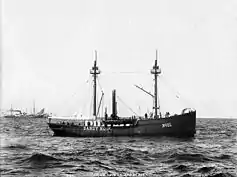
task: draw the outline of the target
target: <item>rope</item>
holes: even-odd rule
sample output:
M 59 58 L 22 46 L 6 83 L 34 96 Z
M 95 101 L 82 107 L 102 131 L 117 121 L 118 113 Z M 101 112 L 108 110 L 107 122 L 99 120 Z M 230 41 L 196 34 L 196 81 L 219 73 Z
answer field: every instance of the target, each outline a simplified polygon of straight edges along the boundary
M 103 97 L 102 103 L 102 107 L 101 111 L 102 109 L 101 113 L 101 117 L 103 117 L 104 104 L 104 99 Z
M 101 113 L 101 118 L 103 113 L 103 107 L 104 105 L 103 104 L 104 104 L 104 98 L 103 97 L 100 103 L 101 104 L 101 109 L 99 110 L 100 113 Z M 98 84 L 100 89 L 102 93 L 102 95 L 100 95 L 104 97 L 104 93 L 101 84 L 100 84 L 100 81 L 99 78 L 97 78 Z M 98 115 L 100 115 L 99 113 Z M 100 110 L 101 110 L 101 111 Z
M 175 89 L 172 85 L 172 84 L 169 83 L 167 79 L 163 76 L 160 76 L 161 81 L 162 81 L 167 85 L 171 92 L 172 91 L 174 93 L 176 98 L 179 99 L 187 104 L 191 106 L 192 105 L 193 105 L 191 102 L 184 98 L 184 96 L 180 94 L 180 92 Z
M 92 109 L 93 95 L 91 97 L 90 103 L 89 116 L 91 116 Z M 90 83 L 90 89 L 91 87 L 92 83 L 91 85 Z M 90 92 L 91 94 L 91 89 Z
M 102 93 L 103 93 L 103 90 L 100 83 L 99 79 L 97 78 L 98 83 L 99 87 L 100 88 Z
M 117 97 L 121 102 L 122 103 L 132 112 L 137 116 L 139 115 L 131 109 L 133 108 L 130 108 L 127 104 L 126 106 L 125 102 L 123 102 L 121 98 L 118 96 Z
M 164 76 L 160 76 L 160 80 L 164 82 L 165 82 L 165 84 L 169 86 L 170 90 L 174 93 L 175 93 L 175 95 L 180 93 L 176 91 L 177 90 L 173 88 L 175 87 L 171 86 L 171 85 Z
M 105 73 L 106 75 L 109 74 L 141 74 L 148 75 L 149 74 L 150 76 L 150 73 L 146 72 L 134 71 L 124 71 L 122 72 L 103 72 L 103 76 Z
M 59 105 L 67 105 L 71 103 L 70 101 L 73 99 L 71 98 L 73 98 L 78 94 L 79 90 L 79 88 L 83 85 L 88 83 L 89 79 L 87 79 L 87 80 L 82 82 L 78 85 L 77 86 L 74 92 L 72 93 L 74 94 L 69 95 L 69 96 L 63 99 Z M 61 106 L 59 107 L 63 107 L 65 106 Z
M 159 93 L 159 89 L 157 87 L 157 92 L 158 106 L 160 108 L 158 108 L 160 116 L 161 116 L 161 112 L 160 101 Z

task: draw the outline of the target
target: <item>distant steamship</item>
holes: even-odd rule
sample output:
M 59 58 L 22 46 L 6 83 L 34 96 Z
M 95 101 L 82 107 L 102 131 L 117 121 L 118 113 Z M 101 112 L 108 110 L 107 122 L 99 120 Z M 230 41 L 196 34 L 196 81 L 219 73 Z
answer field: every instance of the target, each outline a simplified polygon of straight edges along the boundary
M 93 77 L 94 88 L 93 101 L 93 118 L 85 120 L 80 119 L 75 117 L 48 117 L 48 125 L 53 132 L 54 132 L 54 136 L 86 137 L 95 137 L 118 136 L 170 136 L 187 137 L 191 137 L 195 135 L 196 131 L 196 111 L 192 109 L 188 108 L 184 109 L 181 114 L 169 115 L 168 113 L 164 116 L 161 115 L 159 106 L 158 105 L 157 78 L 161 71 L 157 63 L 157 51 L 156 56 L 155 63 L 151 71 L 154 76 L 154 95 L 137 86 L 139 88 L 152 96 L 154 100 L 154 115 L 148 115 L 146 114 L 142 117 L 135 116 L 125 117 L 119 117 L 117 111 L 116 92 L 117 91 L 113 90 L 112 95 L 112 113 L 109 117 L 106 109 L 103 117 L 98 117 L 98 112 L 100 107 L 101 101 L 97 109 L 96 100 L 96 94 L 97 84 L 96 77 L 101 73 L 97 65 L 97 60 L 95 57 L 94 65 L 90 71 L 90 73 Z

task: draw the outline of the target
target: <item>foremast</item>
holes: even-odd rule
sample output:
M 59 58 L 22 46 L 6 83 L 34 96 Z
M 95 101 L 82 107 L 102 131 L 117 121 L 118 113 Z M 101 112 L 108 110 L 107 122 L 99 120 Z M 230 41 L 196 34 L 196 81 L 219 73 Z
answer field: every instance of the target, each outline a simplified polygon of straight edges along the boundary
M 154 76 L 154 82 L 155 80 L 154 89 L 154 102 L 155 104 L 153 108 L 155 109 L 155 116 L 153 117 L 157 118 L 158 117 L 157 110 L 159 110 L 159 114 L 161 118 L 160 106 L 158 106 L 158 98 L 157 83 L 157 78 L 160 73 L 161 75 L 161 70 L 157 63 L 158 54 L 156 49 L 156 57 L 155 64 L 151 70 L 151 74 L 155 75 Z
M 96 119 L 97 118 L 96 103 L 96 90 L 97 84 L 96 79 L 98 74 L 99 76 L 100 72 L 100 71 L 97 65 L 97 51 L 95 51 L 95 58 L 94 65 L 90 71 L 90 75 L 91 73 L 93 77 L 94 86 L 92 87 L 94 87 L 93 102 L 93 115 Z

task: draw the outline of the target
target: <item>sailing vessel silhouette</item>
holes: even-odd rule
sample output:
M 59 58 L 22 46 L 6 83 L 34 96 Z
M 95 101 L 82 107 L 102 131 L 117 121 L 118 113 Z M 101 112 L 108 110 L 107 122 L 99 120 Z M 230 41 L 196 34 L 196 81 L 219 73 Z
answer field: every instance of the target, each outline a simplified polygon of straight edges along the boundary
M 165 135 L 168 136 L 191 137 L 195 135 L 196 131 L 196 111 L 192 109 L 188 108 L 183 109 L 182 114 L 169 115 L 169 113 L 162 117 L 158 103 L 157 80 L 158 75 L 161 74 L 161 70 L 157 63 L 157 50 L 156 55 L 155 63 L 151 71 L 154 76 L 154 94 L 148 93 L 153 97 L 154 101 L 154 115 L 149 115 L 145 114 L 145 116 L 141 117 L 132 116 L 128 117 L 119 117 L 117 111 L 116 90 L 113 90 L 112 95 L 112 113 L 109 117 L 105 108 L 104 117 L 98 117 L 97 111 L 96 100 L 96 90 L 97 86 L 96 79 L 98 74 L 99 76 L 100 71 L 97 65 L 97 60 L 95 57 L 94 65 L 90 71 L 90 73 L 93 77 L 94 88 L 93 91 L 94 95 L 93 108 L 93 118 L 86 120 L 82 120 L 75 117 L 66 118 L 62 117 L 48 117 L 48 125 L 53 132 L 54 132 L 54 136 L 61 136 L 84 137 L 93 137 L 116 136 L 161 136 Z M 135 86 L 140 89 L 146 92 L 146 91 L 138 86 Z

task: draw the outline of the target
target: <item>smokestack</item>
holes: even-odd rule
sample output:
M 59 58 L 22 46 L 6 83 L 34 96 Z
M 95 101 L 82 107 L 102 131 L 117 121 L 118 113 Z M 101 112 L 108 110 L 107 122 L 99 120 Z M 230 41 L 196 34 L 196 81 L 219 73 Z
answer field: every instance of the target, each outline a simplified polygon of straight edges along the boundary
M 113 119 L 117 117 L 117 109 L 116 96 L 116 90 L 113 90 L 112 93 L 112 117 Z

